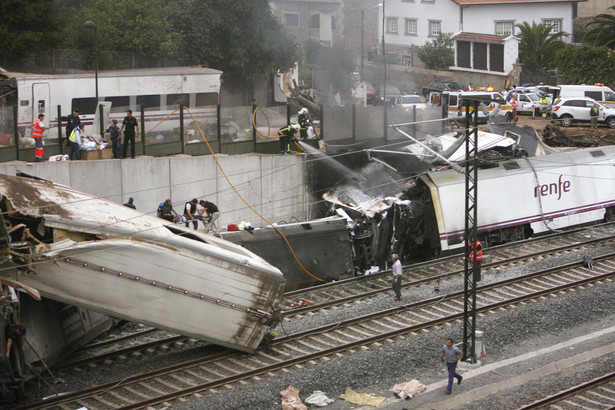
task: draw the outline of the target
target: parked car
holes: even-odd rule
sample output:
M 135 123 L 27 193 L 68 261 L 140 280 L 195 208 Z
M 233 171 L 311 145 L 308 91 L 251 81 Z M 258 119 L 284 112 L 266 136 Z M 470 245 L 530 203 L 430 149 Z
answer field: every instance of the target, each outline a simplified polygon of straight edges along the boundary
M 407 111 L 412 111 L 414 106 L 418 110 L 422 110 L 427 108 L 427 104 L 424 103 L 422 97 L 417 94 L 404 94 L 396 100 L 396 106 Z
M 462 91 L 462 87 L 458 83 L 454 82 L 435 82 L 427 86 L 422 88 L 422 93 L 425 99 L 429 99 L 429 95 L 433 92 L 454 91 Z
M 518 93 L 514 92 L 517 103 L 517 114 L 533 114 L 536 109 L 540 109 L 541 105 L 540 98 L 537 94 L 533 93 Z
M 387 104 L 390 106 L 394 105 L 395 101 L 402 96 L 401 92 L 399 91 L 398 87 L 394 86 L 388 86 L 387 84 L 386 91 L 386 96 Z M 384 92 L 384 87 L 381 86 L 376 90 L 373 101 L 373 104 L 376 105 L 384 104 L 385 93 Z
M 598 119 L 598 123 L 605 123 L 610 128 L 615 128 L 615 109 L 608 108 L 588 97 L 580 97 L 576 98 L 565 98 L 559 99 L 553 104 L 552 113 L 552 118 L 560 121 L 561 125 L 565 127 L 569 127 L 576 122 L 590 122 L 590 109 L 594 103 L 598 104 L 600 114 Z

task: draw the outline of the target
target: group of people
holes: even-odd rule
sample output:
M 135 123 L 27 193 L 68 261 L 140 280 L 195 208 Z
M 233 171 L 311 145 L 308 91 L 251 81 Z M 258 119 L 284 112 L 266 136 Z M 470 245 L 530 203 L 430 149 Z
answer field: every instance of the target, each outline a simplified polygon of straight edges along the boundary
M 132 110 L 128 110 L 120 128 L 117 120 L 113 119 L 104 133 L 109 135 L 113 152 L 113 158 L 117 159 L 126 158 L 129 142 L 131 145 L 131 158 L 135 158 L 135 138 L 138 137 L 138 121 L 132 114 Z M 61 120 L 66 122 L 65 136 L 66 146 L 70 147 L 69 156 L 69 160 L 81 160 L 81 151 L 85 136 L 84 129 L 84 125 L 81 121 L 79 109 L 74 109 L 72 114 L 66 116 L 62 116 Z M 42 162 L 44 154 L 43 139 L 43 131 L 52 128 L 44 124 L 44 119 L 45 115 L 41 113 L 33 124 L 33 129 L 32 133 L 35 143 L 35 162 Z M 124 138 L 124 143 L 122 151 L 122 143 L 121 138 L 123 134 Z
M 204 229 L 206 233 L 214 234 L 218 233 L 216 222 L 220 215 L 218 207 L 212 202 L 204 200 L 198 201 L 195 197 L 189 202 L 185 203 L 182 217 L 174 210 L 171 199 L 167 199 L 159 205 L 157 212 L 158 217 L 175 223 L 179 222 L 183 222 L 187 228 L 192 224 L 195 231 L 198 229 L 198 220 L 202 221 L 204 225 Z
M 299 139 L 304 142 L 308 137 L 308 129 L 312 124 L 312 119 L 307 108 L 303 108 L 298 111 L 298 123 L 292 123 L 278 130 L 278 136 L 280 143 L 280 149 L 281 153 L 287 154 L 291 153 L 291 142 L 299 140 L 295 136 L 298 131 L 299 133 Z

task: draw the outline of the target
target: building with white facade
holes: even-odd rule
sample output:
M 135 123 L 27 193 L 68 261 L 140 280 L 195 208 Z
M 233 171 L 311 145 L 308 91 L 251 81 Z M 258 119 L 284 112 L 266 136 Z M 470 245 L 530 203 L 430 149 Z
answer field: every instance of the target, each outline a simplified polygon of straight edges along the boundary
M 440 32 L 454 34 L 465 33 L 489 35 L 488 41 L 482 43 L 490 46 L 480 45 L 476 49 L 500 51 L 498 44 L 502 46 L 501 57 L 507 56 L 506 60 L 517 60 L 509 54 L 519 47 L 514 41 L 505 39 L 518 33 L 519 29 L 515 25 L 525 22 L 546 23 L 552 24 L 554 31 L 572 32 L 577 3 L 585 0 L 387 0 L 385 4 L 385 40 L 389 51 L 399 53 L 402 64 L 413 65 L 414 48 L 434 39 Z M 493 55 L 481 57 L 477 66 L 484 67 L 483 60 L 488 62 Z M 472 35 L 461 40 L 473 42 Z M 568 42 L 572 41 L 572 36 L 562 39 Z M 493 66 L 500 68 L 500 63 L 494 62 Z M 380 7 L 380 21 L 382 21 L 382 7 Z M 488 71 L 492 64 L 487 64 Z M 506 64 L 504 71 L 511 64 Z M 381 22 L 378 30 L 382 30 Z

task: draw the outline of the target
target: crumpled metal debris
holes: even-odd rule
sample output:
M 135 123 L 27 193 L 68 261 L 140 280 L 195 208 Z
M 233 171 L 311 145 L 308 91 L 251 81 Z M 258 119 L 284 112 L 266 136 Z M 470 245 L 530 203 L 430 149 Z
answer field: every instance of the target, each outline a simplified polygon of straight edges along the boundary
M 319 407 L 324 407 L 333 402 L 334 402 L 334 400 L 330 398 L 327 397 L 324 392 L 320 391 L 314 391 L 309 397 L 305 399 L 305 403 L 308 404 L 315 405 Z
M 307 410 L 307 406 L 303 404 L 299 396 L 299 390 L 294 387 L 289 385 L 288 388 L 280 392 L 282 396 L 282 410 Z
M 349 387 L 347 387 L 345 393 L 340 396 L 340 398 L 350 403 L 361 405 L 365 405 L 373 407 L 378 407 L 387 399 L 384 397 L 376 396 L 372 394 L 368 393 L 359 393 L 354 391 Z
M 413 397 L 425 391 L 426 390 L 426 386 L 416 379 L 414 379 L 408 382 L 399 383 L 389 390 L 394 393 L 400 398 L 404 398 L 408 399 Z

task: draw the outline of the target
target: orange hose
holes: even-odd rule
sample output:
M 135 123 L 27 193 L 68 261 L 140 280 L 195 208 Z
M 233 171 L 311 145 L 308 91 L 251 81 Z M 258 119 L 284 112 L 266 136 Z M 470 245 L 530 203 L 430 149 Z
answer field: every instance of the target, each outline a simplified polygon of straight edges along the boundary
M 229 185 L 244 204 L 266 223 L 272 226 L 283 239 L 300 268 L 307 274 L 318 281 L 324 281 L 324 280 L 312 274 L 302 265 L 288 240 L 282 232 L 248 203 L 234 186 L 221 166 L 216 155 L 199 125 L 189 108 L 184 107 L 190 114 L 210 151 L 218 167 Z

